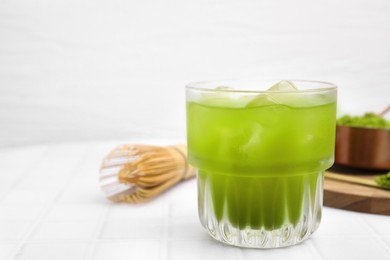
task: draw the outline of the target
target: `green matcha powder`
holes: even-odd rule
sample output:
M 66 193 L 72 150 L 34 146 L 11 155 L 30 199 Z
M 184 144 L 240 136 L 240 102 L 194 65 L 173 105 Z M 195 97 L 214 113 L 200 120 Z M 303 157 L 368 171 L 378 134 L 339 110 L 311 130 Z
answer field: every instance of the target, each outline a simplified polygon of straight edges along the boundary
M 345 115 L 341 117 L 337 120 L 337 124 L 343 126 L 361 127 L 366 128 L 371 128 L 386 129 L 390 128 L 390 121 L 389 121 L 377 114 L 373 113 L 366 113 L 362 116 L 355 116 Z

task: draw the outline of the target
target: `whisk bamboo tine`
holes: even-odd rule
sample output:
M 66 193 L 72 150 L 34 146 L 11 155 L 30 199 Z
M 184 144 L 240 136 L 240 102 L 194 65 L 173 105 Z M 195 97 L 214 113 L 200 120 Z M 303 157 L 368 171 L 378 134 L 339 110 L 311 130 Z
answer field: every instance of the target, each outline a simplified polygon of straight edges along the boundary
M 105 166 L 103 167 L 108 168 L 112 168 L 119 167 L 123 165 L 123 163 L 127 163 L 129 161 L 124 161 L 121 163 L 117 163 L 119 162 L 113 163 L 109 163 L 105 164 Z
M 162 183 L 164 182 L 172 180 L 176 182 L 177 182 L 180 180 L 180 176 L 179 178 L 176 174 L 176 176 L 165 176 L 157 178 L 140 178 L 137 183 L 139 186 L 146 187 L 154 187 L 157 181 L 158 182 Z
M 182 167 L 184 167 L 182 179 L 184 180 L 189 179 L 195 176 L 196 174 L 195 168 L 188 164 L 187 159 L 187 149 L 186 145 L 178 145 L 171 147 L 176 150 L 180 156 L 175 158 L 181 158 L 181 161 L 180 159 L 176 159 L 182 163 Z
M 179 180 L 181 176 L 178 174 L 174 172 L 168 172 L 164 174 L 155 175 L 135 176 L 133 176 L 130 178 L 127 176 L 124 177 L 120 175 L 119 178 L 121 183 L 131 183 L 136 184 L 143 187 L 148 187 L 155 186 L 157 182 L 158 183 L 161 183 L 170 179 L 174 179 L 176 178 Z
M 114 201 L 120 201 L 132 203 L 139 203 L 149 200 L 173 186 L 177 183 L 195 176 L 195 172 L 194 168 L 187 164 L 187 153 L 185 145 L 181 145 L 164 147 L 138 144 L 140 145 L 125 145 L 119 146 L 109 153 L 102 162 L 100 179 L 102 184 L 102 189 L 109 192 L 108 197 Z M 107 170 L 113 170 L 117 167 L 116 173 L 107 174 Z M 118 191 L 115 195 L 116 187 Z
M 157 186 L 150 189 L 141 189 L 143 188 L 138 189 L 136 194 L 129 194 L 123 195 L 122 200 L 125 201 L 129 202 L 138 203 L 146 201 L 152 198 L 166 190 L 175 184 L 175 182 L 171 181 L 173 182 L 169 182 L 162 184 L 164 185 Z

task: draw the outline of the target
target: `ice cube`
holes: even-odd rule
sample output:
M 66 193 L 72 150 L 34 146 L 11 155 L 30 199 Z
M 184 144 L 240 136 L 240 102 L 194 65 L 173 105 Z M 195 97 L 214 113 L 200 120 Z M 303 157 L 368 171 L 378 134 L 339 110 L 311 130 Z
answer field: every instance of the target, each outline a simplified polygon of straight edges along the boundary
M 245 137 L 240 139 L 241 143 L 239 146 L 239 151 L 241 155 L 249 155 L 254 152 L 255 152 L 261 143 L 262 139 L 261 137 L 263 133 L 263 126 L 260 124 L 256 122 L 245 122 L 247 123 L 242 125 L 245 135 L 242 136 Z
M 278 102 L 272 98 L 269 94 L 265 93 L 261 93 L 263 94 L 259 94 L 252 99 L 252 100 L 247 103 L 246 108 L 258 107 L 262 106 L 273 105 L 278 104 Z
M 285 95 L 287 91 L 287 96 L 290 92 L 294 92 L 298 91 L 297 87 L 290 81 L 288 80 L 284 80 L 275 84 L 268 89 L 267 88 L 267 93 L 263 93 L 259 94 L 255 97 L 248 103 L 246 107 L 248 108 L 253 107 L 265 106 L 269 105 L 282 104 L 285 102 L 284 98 L 280 98 L 281 94 L 279 93 L 273 93 L 276 92 L 283 92 L 284 96 Z
M 216 91 L 212 91 L 204 94 L 204 100 L 207 105 L 219 107 L 230 107 L 234 105 L 234 100 L 233 102 L 231 101 L 235 99 L 234 93 L 229 92 L 234 89 L 233 88 L 226 86 L 219 86 L 215 87 Z
M 234 90 L 234 88 L 226 86 L 219 86 L 214 89 L 218 90 Z
M 328 103 L 330 103 L 328 98 L 329 94 L 326 95 L 322 94 L 316 94 L 308 92 L 299 92 L 299 90 L 294 83 L 288 80 L 284 80 L 277 83 L 268 89 L 267 92 L 269 92 L 269 96 L 278 103 L 286 105 L 292 107 L 308 107 L 322 105 Z
M 291 81 L 287 80 L 283 80 L 275 84 L 268 89 L 267 88 L 267 92 L 288 92 L 292 91 L 293 92 L 298 90 L 298 89 Z
M 233 88 L 226 86 L 218 86 L 213 90 L 202 93 L 202 97 L 199 102 L 205 105 L 214 107 L 233 108 L 242 108 L 246 106 L 247 100 L 247 96 L 239 92 L 235 92 Z
M 294 83 L 288 80 L 284 80 L 277 83 L 272 86 L 266 91 L 259 94 L 254 97 L 247 103 L 246 108 L 259 107 L 263 106 L 278 105 L 282 105 L 290 107 L 309 107 L 322 105 L 334 102 L 336 101 L 336 94 L 331 94 L 327 93 L 323 94 L 315 93 L 308 91 L 301 91 L 296 87 Z

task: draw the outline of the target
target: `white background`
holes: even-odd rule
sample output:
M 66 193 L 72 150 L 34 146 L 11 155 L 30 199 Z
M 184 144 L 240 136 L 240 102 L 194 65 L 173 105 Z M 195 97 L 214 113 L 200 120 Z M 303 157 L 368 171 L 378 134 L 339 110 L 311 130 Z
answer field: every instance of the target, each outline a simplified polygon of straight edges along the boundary
M 390 2 L 386 0 L 267 1 L 255 0 L 236 1 L 230 0 L 193 0 L 93 1 L 79 0 L 55 1 L 35 0 L 0 0 L 0 146 L 22 145 L 43 142 L 59 142 L 129 138 L 185 138 L 185 109 L 184 86 L 189 82 L 206 80 L 257 76 L 270 77 L 321 80 L 333 82 L 339 86 L 339 114 L 348 112 L 359 113 L 369 110 L 377 112 L 390 103 Z
M 258 259 L 308 259 L 325 260 L 366 259 L 385 260 L 390 254 L 390 217 L 352 212 L 324 207 L 323 220 L 319 229 L 309 240 L 298 246 L 277 250 L 252 250 L 229 247 L 213 241 L 202 228 L 197 218 L 196 179 L 182 183 L 150 202 L 140 205 L 110 203 L 99 189 L 98 174 L 101 160 L 108 151 L 125 140 L 135 142 L 158 140 L 167 145 L 172 140 L 185 140 L 185 107 L 184 86 L 190 82 L 217 79 L 253 77 L 305 79 L 329 81 L 339 85 L 339 113 L 360 113 L 371 110 L 377 112 L 390 104 L 390 0 L 297 0 L 293 1 L 261 0 L 63 0 L 0 0 L 0 260 L 43 260 L 158 259 L 162 260 L 221 259 L 243 260 Z

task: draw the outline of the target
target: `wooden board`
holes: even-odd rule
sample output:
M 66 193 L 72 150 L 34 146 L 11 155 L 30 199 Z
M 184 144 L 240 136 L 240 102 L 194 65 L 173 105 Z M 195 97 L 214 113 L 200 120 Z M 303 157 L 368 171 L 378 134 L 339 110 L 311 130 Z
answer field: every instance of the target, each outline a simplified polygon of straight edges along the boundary
M 390 190 L 386 190 L 340 181 L 325 178 L 324 187 L 324 206 L 326 206 L 348 210 L 362 212 L 385 215 L 390 215 Z M 377 173 L 371 173 L 359 171 L 348 170 L 341 168 L 331 168 L 330 172 L 341 174 L 352 175 L 356 177 L 372 179 L 379 174 Z

